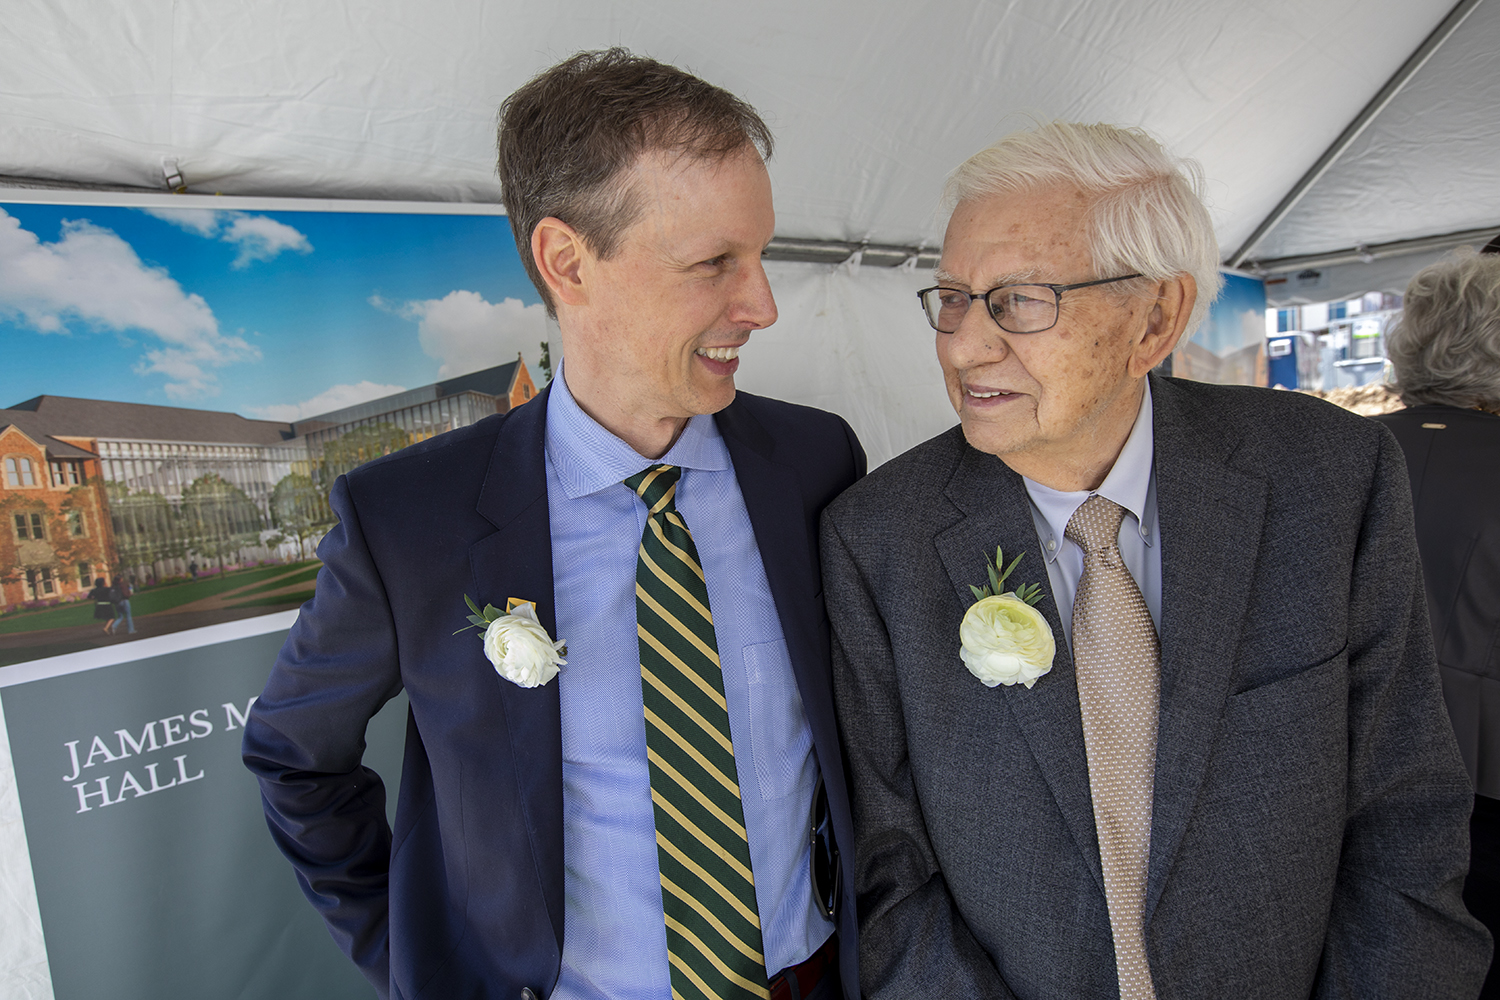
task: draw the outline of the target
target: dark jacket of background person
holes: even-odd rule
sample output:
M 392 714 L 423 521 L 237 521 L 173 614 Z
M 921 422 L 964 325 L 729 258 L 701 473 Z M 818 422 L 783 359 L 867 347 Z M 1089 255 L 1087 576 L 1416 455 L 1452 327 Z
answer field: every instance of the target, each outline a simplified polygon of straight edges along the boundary
M 1470 822 L 1471 862 L 1464 889 L 1465 905 L 1495 934 L 1500 934 L 1500 257 L 1476 255 L 1465 247 L 1414 275 L 1406 293 L 1401 321 L 1387 336 L 1387 349 L 1406 410 L 1377 417 L 1395 434 L 1404 452 L 1409 473 L 1426 596 L 1446 706 L 1476 793 Z M 1500 998 L 1500 965 L 1491 965 L 1481 999 Z
M 95 602 L 94 615 L 95 620 L 110 620 L 116 617 L 114 603 L 117 598 L 114 593 L 114 588 L 107 586 L 102 578 L 97 580 L 94 588 L 89 592 L 88 597 Z
M 1421 405 L 1375 418 L 1391 429 L 1404 450 L 1409 471 L 1427 601 L 1446 703 L 1466 766 L 1478 794 L 1500 800 L 1500 415 L 1442 405 Z

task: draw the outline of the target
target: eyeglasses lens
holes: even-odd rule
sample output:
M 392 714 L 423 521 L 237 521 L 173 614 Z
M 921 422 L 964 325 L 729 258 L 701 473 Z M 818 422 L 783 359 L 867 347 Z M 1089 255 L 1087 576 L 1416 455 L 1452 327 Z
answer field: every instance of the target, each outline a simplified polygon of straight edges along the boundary
M 991 314 L 1002 329 L 1016 333 L 1036 332 L 1050 328 L 1057 320 L 1057 295 L 1053 289 L 1043 285 L 1015 285 L 997 289 L 987 298 Z
M 1053 289 L 1045 285 L 1010 285 L 993 289 L 986 298 L 986 304 L 992 317 L 1002 329 L 1015 333 L 1028 333 L 1046 330 L 1055 325 L 1058 315 L 1058 295 Z M 930 323 L 936 330 L 946 333 L 954 333 L 966 316 L 974 296 L 960 290 L 940 287 L 924 291 L 922 301 Z
M 962 321 L 969 307 L 970 299 L 968 295 L 953 289 L 935 288 L 925 294 L 924 303 L 930 323 L 941 332 L 953 332 Z

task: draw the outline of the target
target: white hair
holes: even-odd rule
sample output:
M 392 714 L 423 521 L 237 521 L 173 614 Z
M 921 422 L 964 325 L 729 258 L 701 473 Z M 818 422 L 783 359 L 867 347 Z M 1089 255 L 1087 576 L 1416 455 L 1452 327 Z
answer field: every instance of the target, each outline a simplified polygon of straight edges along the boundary
M 1175 157 L 1144 130 L 1104 124 L 1053 122 L 1008 135 L 966 160 L 951 174 L 944 191 L 947 204 L 1058 184 L 1074 187 L 1092 198 L 1090 246 L 1093 265 L 1100 278 L 1135 272 L 1154 282 L 1188 274 L 1196 281 L 1197 297 L 1184 336 L 1193 334 L 1224 285 L 1219 269 L 1219 249 L 1209 214 L 1202 201 L 1203 177 L 1197 162 Z
M 1409 406 L 1427 403 L 1500 411 L 1500 255 L 1478 255 L 1472 248 L 1463 247 L 1415 274 L 1406 291 L 1401 319 L 1387 335 L 1386 345 L 1403 402 Z

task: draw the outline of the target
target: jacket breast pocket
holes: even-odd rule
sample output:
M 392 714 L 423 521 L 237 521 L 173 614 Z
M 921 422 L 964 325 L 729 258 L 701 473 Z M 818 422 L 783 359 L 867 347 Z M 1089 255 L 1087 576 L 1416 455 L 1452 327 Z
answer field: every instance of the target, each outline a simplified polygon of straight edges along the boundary
M 784 639 L 742 647 L 748 685 L 751 745 L 757 786 L 763 800 L 770 801 L 784 797 L 795 790 L 812 753 L 812 737 L 790 662 L 787 646 Z
M 1318 714 L 1338 702 L 1348 700 L 1348 657 L 1346 648 L 1327 660 L 1293 674 L 1231 696 L 1226 704 L 1225 723 L 1235 729 L 1264 730 L 1277 728 Z

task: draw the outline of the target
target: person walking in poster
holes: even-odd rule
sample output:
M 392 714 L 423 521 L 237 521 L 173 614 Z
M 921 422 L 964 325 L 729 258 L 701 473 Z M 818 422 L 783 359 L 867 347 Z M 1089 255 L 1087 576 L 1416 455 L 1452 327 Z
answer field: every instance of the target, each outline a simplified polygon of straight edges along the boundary
M 133 588 L 127 580 L 122 580 L 117 577 L 117 583 L 113 590 L 117 595 L 116 603 L 116 619 L 111 624 L 111 634 L 120 620 L 124 621 L 127 627 L 127 634 L 133 634 L 137 631 L 134 626 L 130 603 L 130 599 L 133 594 Z
M 94 620 L 99 621 L 104 621 L 103 632 L 109 634 L 114 623 L 117 618 L 113 588 L 109 587 L 104 577 L 97 577 L 94 582 L 94 587 L 89 593 L 89 598 L 94 601 Z

